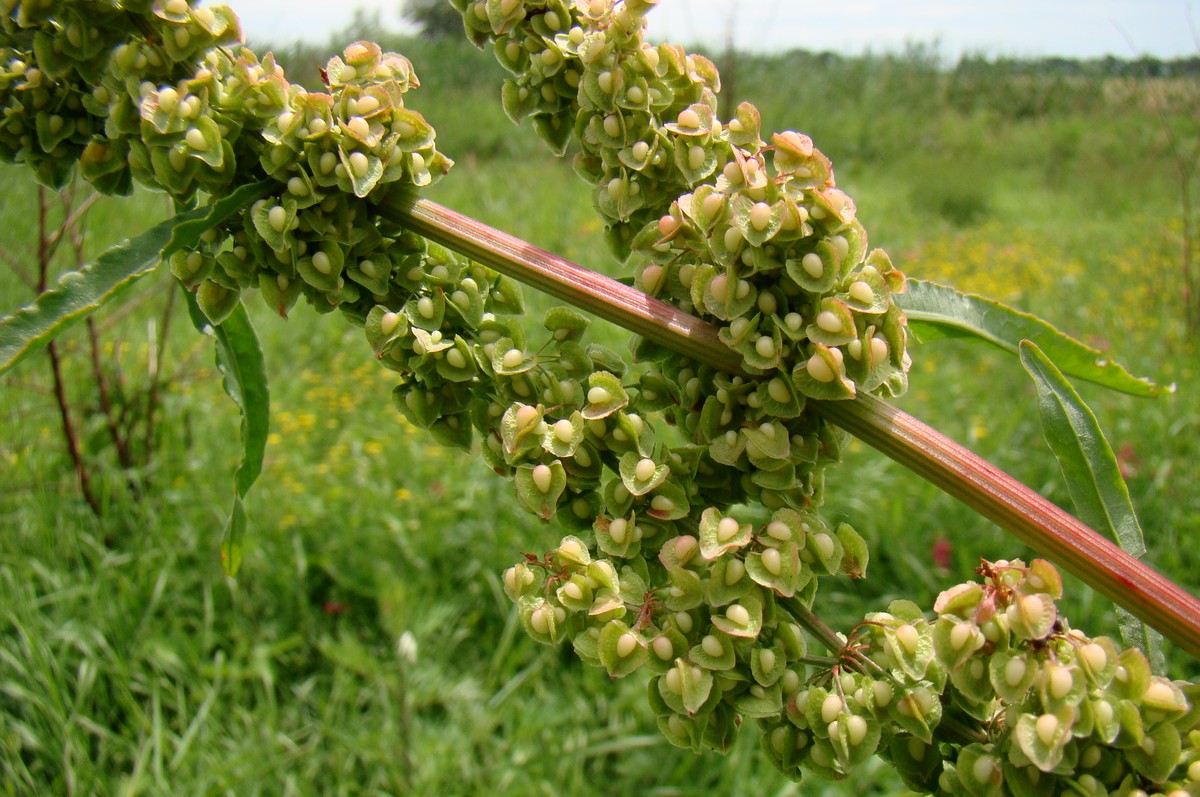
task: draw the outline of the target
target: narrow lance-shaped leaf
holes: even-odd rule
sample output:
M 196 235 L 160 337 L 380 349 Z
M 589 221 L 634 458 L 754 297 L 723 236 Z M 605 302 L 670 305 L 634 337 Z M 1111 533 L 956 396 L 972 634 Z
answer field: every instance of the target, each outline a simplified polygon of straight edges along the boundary
M 242 560 L 244 534 L 247 524 L 244 502 L 245 496 L 261 472 L 269 426 L 269 394 L 264 360 L 257 336 L 244 306 L 240 303 L 220 325 L 213 326 L 199 306 L 193 293 L 187 292 L 191 318 L 198 331 L 213 336 L 216 346 L 216 363 L 223 376 L 223 388 L 241 411 L 241 431 L 242 455 L 235 472 L 233 508 L 227 521 L 221 544 L 221 557 L 226 574 L 235 576 Z
M 1140 559 L 1146 552 L 1143 535 L 1134 510 L 1126 484 L 1120 473 L 1116 458 L 1092 412 L 1054 363 L 1031 341 L 1021 341 L 1019 349 L 1021 362 L 1035 383 L 1044 434 L 1061 467 L 1072 500 L 1081 519 L 1093 528 L 1110 534 L 1127 553 Z M 1127 646 L 1135 645 L 1145 652 L 1155 671 L 1161 673 L 1165 665 L 1161 648 L 1162 636 L 1119 605 L 1117 611 L 1123 639 Z
M 110 247 L 94 261 L 75 271 L 64 274 L 55 287 L 43 293 L 32 303 L 0 319 L 0 373 L 6 372 L 31 352 L 46 344 L 67 328 L 114 298 L 139 279 L 150 273 L 173 252 L 196 246 L 201 234 L 261 197 L 273 183 L 264 182 L 244 187 L 209 205 L 175 215 L 136 237 Z
M 223 568 L 227 576 L 232 578 L 236 576 L 242 560 L 245 534 L 248 524 L 243 497 L 235 490 L 233 505 L 222 534 L 220 553 Z
M 1042 319 L 982 296 L 962 293 L 950 287 L 926 281 L 909 279 L 906 292 L 897 296 L 897 301 L 906 314 L 910 327 L 919 338 L 926 341 L 942 338 L 977 338 L 1015 355 L 1022 340 L 1033 340 L 1067 374 L 1114 390 L 1145 397 L 1173 391 L 1173 386 L 1160 386 L 1147 379 L 1135 377 L 1101 352 L 1073 339 Z

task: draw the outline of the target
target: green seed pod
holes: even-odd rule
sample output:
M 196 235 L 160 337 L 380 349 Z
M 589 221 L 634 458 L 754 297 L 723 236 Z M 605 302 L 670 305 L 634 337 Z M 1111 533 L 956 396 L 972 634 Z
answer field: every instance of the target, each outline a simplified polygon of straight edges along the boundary
M 518 602 L 519 616 L 527 633 L 536 640 L 549 644 L 558 644 L 565 637 L 567 616 L 565 610 L 540 597 L 522 596 Z
M 240 291 L 226 287 L 211 280 L 204 280 L 199 286 L 196 292 L 197 303 L 204 314 L 213 325 L 218 325 L 228 318 L 240 303 Z
M 645 641 L 620 620 L 612 620 L 607 623 L 601 631 L 598 643 L 599 656 L 610 677 L 615 678 L 622 677 L 636 670 L 646 663 L 649 655 Z
M 514 475 L 518 498 L 524 506 L 545 520 L 549 520 L 556 512 L 558 501 L 566 487 L 566 476 L 560 461 L 554 460 L 550 464 L 522 465 L 518 466 Z

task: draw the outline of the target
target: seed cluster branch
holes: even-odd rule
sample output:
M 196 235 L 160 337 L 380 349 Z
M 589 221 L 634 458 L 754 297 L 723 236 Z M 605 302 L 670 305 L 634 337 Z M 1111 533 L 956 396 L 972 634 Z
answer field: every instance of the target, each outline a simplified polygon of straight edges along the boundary
M 1090 560 L 1109 552 L 1014 481 L 874 399 L 904 392 L 910 364 L 904 315 L 894 300 L 907 283 L 882 250 L 871 250 L 851 199 L 835 185 L 831 162 L 800 132 L 761 134 L 758 110 L 744 102 L 727 122 L 717 117 L 719 77 L 711 61 L 643 38 L 647 0 L 452 0 L 474 42 L 489 45 L 512 74 L 501 94 L 510 117 L 529 120 L 556 153 L 576 144 L 575 169 L 589 182 L 613 252 L 634 271 L 632 288 L 604 278 L 412 195 L 446 174 L 453 164 L 435 148 L 435 132 L 404 96 L 420 85 L 409 61 L 370 42 L 352 43 L 324 72 L 329 93 L 310 93 L 288 82 L 277 64 L 244 48 L 233 11 L 176 0 L 9 0 L 0 35 L 0 158 L 29 165 L 44 184 L 61 185 L 76 169 L 102 192 L 126 193 L 137 180 L 184 200 L 270 179 L 274 190 L 171 257 L 170 266 L 216 325 L 253 289 L 282 316 L 303 297 L 317 311 L 339 310 L 363 331 L 379 363 L 397 374 L 393 400 L 407 419 L 442 443 L 471 450 L 514 485 L 522 506 L 565 531 L 558 546 L 506 569 L 502 582 L 528 635 L 548 644 L 570 641 L 579 657 L 616 677 L 650 671 L 649 703 L 664 737 L 683 748 L 727 751 L 748 719 L 757 720 L 766 757 L 786 775 L 844 777 L 876 753 L 890 761 L 911 788 L 939 794 L 1195 794 L 1200 786 L 1198 687 L 1152 675 L 1145 655 L 1072 628 L 1057 610 L 1062 578 L 1048 560 L 983 562 L 978 579 L 943 591 L 930 613 L 903 599 L 870 613 L 843 639 L 813 613 L 820 581 L 865 577 L 870 551 L 853 527 L 823 519 L 826 467 L 839 461 L 849 429 L 1052 553 L 1108 582 L 1101 591 L 1119 598 L 1144 577 L 1132 609 L 1160 605 L 1164 630 L 1195 641 L 1196 603 L 1134 563 L 1095 570 Z M 564 306 L 548 311 L 539 332 L 522 323 L 522 281 L 643 335 L 633 360 L 586 340 L 589 317 Z M 830 656 L 809 655 L 810 638 L 829 649 Z
M 867 393 L 850 401 L 822 401 L 815 406 L 822 415 L 1000 525 L 1041 554 L 1060 564 L 1106 597 L 1134 613 L 1191 655 L 1200 656 L 1200 601 L 1033 490 L 914 417 Z M 397 204 L 397 219 L 424 236 L 519 281 L 652 340 L 690 358 L 731 374 L 747 375 L 739 355 L 720 341 L 715 327 L 623 283 L 573 263 L 427 199 L 413 197 Z

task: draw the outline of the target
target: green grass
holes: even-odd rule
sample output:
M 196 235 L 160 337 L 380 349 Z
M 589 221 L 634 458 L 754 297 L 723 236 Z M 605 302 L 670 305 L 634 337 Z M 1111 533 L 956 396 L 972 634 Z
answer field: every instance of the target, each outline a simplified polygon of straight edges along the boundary
M 70 389 L 106 512 L 98 521 L 81 500 L 61 442 L 43 354 L 1 379 L 0 383 L 0 794 L 650 794 L 895 793 L 899 786 L 885 765 L 873 765 L 850 785 L 784 782 L 758 754 L 750 728 L 728 757 L 696 756 L 665 744 L 649 716 L 639 678 L 617 682 L 525 637 L 499 585 L 499 573 L 526 551 L 546 550 L 556 533 L 519 509 L 510 488 L 469 455 L 438 448 L 393 411 L 389 376 L 374 364 L 364 339 L 339 318 L 297 310 L 286 324 L 251 301 L 270 369 L 273 418 L 265 472 L 249 497 L 253 528 L 238 581 L 225 579 L 216 552 L 236 459 L 237 414 L 220 389 L 209 349 L 178 314 L 171 323 L 163 404 L 143 498 L 130 497 L 97 418 L 81 329 L 62 338 Z M 1005 120 L 1003 97 L 951 95 L 920 62 L 791 63 L 752 61 L 739 72 L 739 91 L 762 105 L 767 127 L 808 129 L 831 156 L 872 237 L 908 273 L 1001 295 L 1104 347 L 1139 373 L 1180 384 L 1173 397 L 1139 401 L 1084 388 L 1127 467 L 1153 563 L 1195 594 L 1200 591 L 1200 495 L 1197 347 L 1179 325 L 1177 204 L 1156 127 L 1127 105 L 1080 105 Z M 528 129 L 512 129 L 499 111 L 487 55 L 420 45 L 412 54 L 425 84 L 412 103 L 429 114 L 458 167 L 431 197 L 591 267 L 616 274 L 584 187 L 564 164 L 544 158 Z M 968 577 L 980 559 L 1031 555 L 1001 531 L 877 454 L 858 445 L 829 477 L 828 512 L 853 523 L 872 545 L 869 579 L 821 593 L 820 614 L 840 629 L 901 596 L 929 606 L 940 590 Z M 1037 424 L 1032 389 L 1015 361 L 969 344 L 915 345 L 912 388 L 899 404 L 1061 503 L 1069 499 Z M 148 321 L 161 318 L 166 282 L 138 306 L 104 312 L 106 365 L 132 397 L 146 384 Z M 5 169 L 0 248 L 27 259 L 35 196 L 22 173 Z M 146 225 L 166 210 L 155 196 L 98 205 L 89 224 L 93 248 Z M 1111 606 L 1072 582 L 1067 615 L 1090 633 L 1117 633 Z M 8 308 L 31 294 L 6 271 L 0 284 Z M 1200 666 L 1176 652 L 1169 658 L 1173 676 L 1197 678 Z M 407 632 L 418 642 L 415 664 L 399 659 L 396 642 Z M 599 339 L 622 346 L 621 332 L 605 327 Z M 531 297 L 531 324 L 548 303 Z M 949 543 L 944 569 L 933 549 Z

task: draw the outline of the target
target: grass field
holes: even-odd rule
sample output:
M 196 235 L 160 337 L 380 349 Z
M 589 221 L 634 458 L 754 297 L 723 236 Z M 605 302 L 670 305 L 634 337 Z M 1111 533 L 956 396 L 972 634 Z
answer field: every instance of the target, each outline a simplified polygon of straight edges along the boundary
M 237 455 L 238 414 L 221 389 L 209 348 L 177 310 L 169 324 L 153 457 L 133 475 L 119 471 L 97 411 L 85 337 L 78 328 L 62 339 L 69 392 L 104 513 L 98 520 L 81 498 L 62 441 L 45 355 L 34 357 L 0 382 L 0 794 L 290 795 L 800 794 L 760 757 L 750 728 L 727 758 L 698 757 L 668 745 L 656 731 L 639 678 L 617 682 L 525 637 L 500 586 L 499 573 L 524 552 L 548 548 L 556 533 L 519 509 L 512 491 L 475 457 L 439 448 L 392 409 L 390 376 L 374 363 L 364 338 L 336 316 L 319 316 L 300 307 L 284 322 L 251 302 L 272 380 L 272 432 L 263 476 L 250 496 L 253 532 L 237 582 L 223 577 L 217 552 Z M 1200 131 L 1190 114 L 1196 85 L 1085 79 L 1064 83 L 999 73 L 970 84 L 950 80 L 920 57 L 824 62 L 796 55 L 739 61 L 737 91 L 763 109 L 764 129 L 804 129 L 830 155 L 875 244 L 887 248 L 905 273 L 986 293 L 1040 314 L 1177 392 L 1157 400 L 1138 400 L 1083 387 L 1120 455 L 1155 565 L 1193 593 L 1200 593 L 1199 347 L 1182 326 L 1182 215 L 1165 128 L 1194 150 Z M 424 86 L 412 101 L 438 127 L 440 144 L 460 162 L 432 198 L 591 267 L 613 272 L 585 186 L 539 150 L 531 130 L 511 128 L 495 100 L 499 75 L 483 53 L 408 41 Z M 857 445 L 829 479 L 828 514 L 851 521 L 871 544 L 870 579 L 820 596 L 818 610 L 833 627 L 844 628 L 898 596 L 929 606 L 940 590 L 969 577 L 979 560 L 1031 555 L 1004 533 L 872 451 Z M 1033 392 L 1017 363 L 975 345 L 915 345 L 912 387 L 900 405 L 1061 503 L 1070 500 L 1038 427 Z M 164 276 L 141 303 L 102 313 L 104 368 L 119 384 L 131 418 L 140 413 L 170 281 Z M 22 171 L 1 170 L 0 250 L 32 264 L 36 194 Z M 94 250 L 166 213 L 160 197 L 100 202 L 88 224 Z M 1072 583 L 1067 615 L 1092 634 L 1117 634 L 1111 605 Z M 896 793 L 901 787 L 880 763 L 851 785 L 805 783 L 803 794 Z M 0 273 L 5 311 L 32 295 L 14 271 Z M 1171 652 L 1171 675 L 1196 679 L 1200 664 Z M 416 657 L 399 654 L 400 638 L 416 641 Z M 611 345 L 623 345 L 619 330 L 597 331 Z M 547 303 L 529 296 L 533 324 Z

